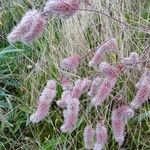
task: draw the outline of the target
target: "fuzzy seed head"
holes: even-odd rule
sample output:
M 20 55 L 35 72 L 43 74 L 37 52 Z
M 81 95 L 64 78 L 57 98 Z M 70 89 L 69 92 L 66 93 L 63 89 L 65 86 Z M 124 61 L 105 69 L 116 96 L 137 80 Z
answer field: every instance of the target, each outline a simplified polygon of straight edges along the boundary
M 81 96 L 82 92 L 82 80 L 78 79 L 80 80 L 78 80 L 75 82 L 75 86 L 74 86 L 71 94 L 73 98 L 79 98 Z
M 69 90 L 64 90 L 66 91 L 63 91 L 61 98 L 61 100 L 57 101 L 57 105 L 62 108 L 66 108 L 66 107 L 68 103 L 68 102 L 72 100 L 71 93 Z
M 49 14 L 59 15 L 60 16 L 64 18 L 67 18 L 73 15 L 75 15 L 73 14 L 77 11 L 74 9 L 78 9 L 80 5 L 80 0 L 48 0 L 46 4 L 45 3 L 44 12 L 45 12 Z
M 96 95 L 93 97 L 91 101 L 92 105 L 97 106 L 101 105 L 106 98 L 108 97 L 112 90 L 115 85 L 115 84 L 117 80 L 116 76 L 115 78 L 106 77 L 102 83 L 101 84 L 98 90 Z
M 124 136 L 125 124 L 123 120 L 119 118 L 113 118 L 112 116 L 112 129 L 114 137 L 116 141 L 119 145 L 120 146 L 123 144 L 124 140 Z
M 113 111 L 113 115 L 115 115 L 112 117 L 117 118 L 121 118 L 121 119 L 126 121 L 127 120 L 134 117 L 134 110 L 128 106 L 119 106 L 118 108 Z
M 30 116 L 30 121 L 33 123 L 38 123 L 46 117 L 48 113 L 49 109 L 49 102 L 47 101 L 41 101 L 43 102 L 39 102 L 37 108 L 36 112 Z
M 61 68 L 62 68 L 68 71 L 73 71 L 78 65 L 80 61 L 80 56 L 78 55 L 73 55 L 75 56 L 71 56 L 62 60 L 60 63 Z
M 106 40 L 108 41 L 103 44 L 102 42 L 103 45 L 99 47 L 98 51 L 102 51 L 104 53 L 111 51 L 113 51 L 117 49 L 117 43 L 115 39 L 113 38 L 108 39 L 110 40 Z
M 146 102 L 148 99 L 150 93 L 150 89 L 148 81 L 146 78 L 143 78 L 139 85 L 138 86 L 138 90 L 136 94 L 136 95 L 133 100 L 130 104 L 131 108 L 136 109 L 137 109 L 142 106 L 142 104 Z
M 98 77 L 97 77 L 93 80 L 90 91 L 89 90 L 88 94 L 90 97 L 94 97 L 97 92 L 100 85 L 102 81 L 102 79 Z
M 85 148 L 88 150 L 92 149 L 92 148 L 94 144 L 94 134 L 95 134 L 94 130 L 91 125 L 87 125 L 84 130 L 84 140 Z
M 107 142 L 107 135 L 108 137 L 107 133 L 107 129 L 103 123 L 102 122 L 98 122 L 96 126 L 96 143 L 94 145 L 94 150 L 98 150 L 104 148 L 104 146 Z M 100 146 L 99 148 L 97 147 Z
M 47 83 L 47 84 L 43 90 L 40 97 L 39 98 L 39 99 L 36 112 L 30 116 L 30 121 L 33 123 L 37 123 L 39 122 L 46 117 L 48 113 L 49 107 L 53 100 L 56 95 L 56 85 L 55 81 L 51 80 L 50 79 Z
M 106 62 L 102 62 L 99 66 L 100 71 L 106 76 L 114 77 L 117 76 L 117 69 L 111 65 Z
M 104 55 L 108 52 L 113 51 L 117 49 L 117 45 L 115 39 L 113 38 L 110 39 L 106 42 L 101 44 L 103 45 L 98 46 L 97 50 L 94 55 L 92 59 L 89 63 L 90 68 L 92 65 L 93 67 L 97 67 L 98 63 L 99 65 L 100 63 L 103 59 Z
M 66 110 L 65 109 L 63 114 L 64 116 L 64 123 L 61 127 L 60 130 L 64 133 L 68 132 L 72 132 L 73 129 L 76 123 L 78 118 L 79 108 L 79 100 L 77 99 L 72 99 L 72 100 L 68 102 Z
M 18 41 L 20 41 L 24 43 L 28 43 L 33 41 L 39 34 L 41 34 L 44 28 L 46 23 L 46 19 L 45 18 L 42 14 L 43 13 L 36 11 L 38 10 L 29 10 L 31 11 L 27 11 L 25 15 L 23 17 L 19 24 L 15 27 L 14 28 L 10 34 L 9 34 L 7 38 L 10 43 L 14 43 Z
M 133 53 L 130 53 L 129 57 L 125 58 L 122 59 L 122 63 L 128 68 L 131 68 L 137 66 L 137 64 L 139 60 L 139 55 L 135 52 L 131 52 Z
M 91 80 L 87 79 L 84 79 L 82 82 L 82 93 L 84 93 L 88 91 L 90 89 L 91 85 Z

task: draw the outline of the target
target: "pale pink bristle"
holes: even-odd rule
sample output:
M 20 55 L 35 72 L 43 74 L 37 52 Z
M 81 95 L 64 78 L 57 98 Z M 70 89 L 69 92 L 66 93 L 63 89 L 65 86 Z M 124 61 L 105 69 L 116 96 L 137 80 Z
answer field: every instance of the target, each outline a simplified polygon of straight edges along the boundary
M 77 122 L 79 111 L 79 100 L 77 99 L 73 99 L 71 100 L 67 103 L 67 107 L 63 114 L 64 116 L 64 123 L 60 128 L 61 131 L 65 133 L 68 132 L 72 132 L 74 127 L 75 127 L 76 122 Z
M 86 149 L 89 150 L 93 148 L 94 142 L 94 134 L 95 134 L 94 130 L 91 125 L 87 125 L 84 130 L 84 144 Z
M 124 121 L 120 118 L 112 117 L 112 127 L 113 135 L 116 141 L 119 145 L 120 146 L 123 144 L 124 140 L 124 135 L 125 125 Z
M 101 84 L 98 90 L 96 95 L 93 97 L 91 101 L 92 105 L 97 106 L 101 105 L 107 97 L 108 97 L 112 90 L 115 85 L 116 81 L 117 81 L 117 77 L 112 78 L 108 77 L 106 78 L 105 78 L 103 82 Z
M 31 42 L 37 37 L 38 37 L 39 34 L 41 34 L 44 28 L 46 23 L 46 19 L 45 18 L 42 14 L 43 13 L 36 11 L 38 10 L 29 10 L 31 11 L 27 11 L 25 15 L 23 17 L 21 21 L 12 31 L 8 36 L 8 38 L 7 36 L 9 42 L 12 43 L 19 41 L 24 42 L 22 43 L 27 43 Z
M 51 104 L 53 100 L 56 95 L 56 84 L 54 80 L 49 80 L 41 93 L 41 96 L 39 97 L 38 106 L 37 104 L 37 109 L 34 114 L 33 113 L 30 117 L 30 121 L 33 123 L 37 123 L 46 117 L 48 113 L 49 107 Z
M 72 97 L 71 96 L 71 92 L 69 90 L 65 90 L 65 92 L 64 90 L 61 96 L 61 100 L 57 101 L 57 105 L 62 108 L 66 108 L 68 101 L 71 101 Z
M 120 118 L 124 120 L 127 120 L 133 117 L 134 115 L 134 111 L 131 107 L 127 106 L 123 105 L 125 106 L 120 106 L 116 109 L 113 111 L 113 112 L 115 116 L 115 117 Z
M 78 9 L 80 5 L 80 0 L 48 0 L 45 5 L 44 9 L 44 13 L 45 11 L 48 15 L 49 13 L 51 14 L 58 15 L 65 18 L 72 16 L 76 11 L 76 9 Z
M 62 60 L 60 63 L 60 66 L 64 69 L 68 70 L 69 71 L 73 71 L 78 65 L 80 61 L 80 56 L 78 55 L 73 55 L 75 56 L 71 56 Z
M 138 90 L 136 94 L 136 95 L 133 100 L 130 104 L 130 105 L 133 109 L 137 109 L 142 106 L 143 103 L 147 101 L 150 93 L 150 87 L 147 79 L 145 78 L 143 78 L 141 82 L 138 86 Z
M 118 73 L 116 68 L 113 66 L 105 62 L 102 62 L 99 66 L 100 71 L 106 76 L 114 77 L 117 76 L 117 72 Z
M 99 122 L 98 122 L 96 126 L 96 132 L 95 130 L 96 134 L 96 141 L 94 145 L 94 149 L 93 147 L 94 150 L 98 150 L 104 148 L 104 147 L 107 142 L 108 135 L 107 134 L 107 129 L 104 124 L 105 123 Z M 98 148 L 99 146 L 99 149 Z
M 90 91 L 89 90 L 88 94 L 90 97 L 94 97 L 97 92 L 100 85 L 102 81 L 102 79 L 98 77 L 97 77 L 93 80 Z
M 81 96 L 82 92 L 82 80 L 78 79 L 80 80 L 78 80 L 75 82 L 75 86 L 73 88 L 71 95 L 73 98 L 79 98 Z

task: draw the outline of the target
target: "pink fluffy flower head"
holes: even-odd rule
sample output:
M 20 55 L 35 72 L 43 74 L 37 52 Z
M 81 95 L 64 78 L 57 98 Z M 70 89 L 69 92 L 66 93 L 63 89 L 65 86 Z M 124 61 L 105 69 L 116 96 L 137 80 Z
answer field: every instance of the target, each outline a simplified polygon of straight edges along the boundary
M 45 3 L 44 12 L 48 13 L 61 16 L 65 18 L 67 18 L 73 15 L 75 15 L 73 14 L 77 11 L 75 10 L 78 9 L 80 5 L 80 0 L 48 0 L 46 4 Z
M 137 109 L 142 106 L 143 103 L 147 101 L 150 93 L 150 89 L 149 82 L 147 77 L 143 77 L 138 86 L 138 89 L 136 95 L 133 100 L 130 104 L 130 105 L 133 109 Z
M 78 79 L 77 81 L 76 79 L 75 86 L 74 85 L 73 89 L 71 93 L 72 97 L 75 98 L 79 98 L 81 96 L 82 92 L 82 80 Z
M 90 91 L 89 90 L 88 94 L 90 97 L 94 97 L 97 92 L 100 85 L 102 81 L 102 79 L 98 77 L 97 77 L 93 80 Z
M 82 93 L 84 93 L 88 91 L 90 89 L 91 85 L 91 80 L 90 80 L 86 78 L 82 81 Z
M 77 122 L 79 111 L 79 100 L 77 99 L 73 99 L 67 103 L 67 107 L 63 114 L 64 116 L 64 123 L 61 127 L 60 130 L 64 133 L 68 132 L 72 132 L 74 127 L 75 127 L 76 122 Z
M 15 41 L 20 41 L 24 43 L 28 43 L 33 41 L 39 34 L 41 34 L 44 28 L 46 23 L 46 18 L 41 14 L 43 13 L 36 11 L 38 10 L 29 10 L 31 11 L 27 11 L 25 15 L 23 17 L 21 21 L 12 31 L 8 36 L 8 38 L 7 36 L 9 42 L 12 43 L 17 42 Z
M 30 121 L 33 123 L 37 123 L 39 122 L 47 116 L 49 109 L 49 107 L 53 100 L 56 95 L 56 85 L 55 81 L 51 80 L 50 79 L 47 83 L 47 84 L 43 90 L 40 97 L 39 98 L 39 99 L 36 112 L 30 116 Z
M 129 57 L 125 58 L 122 59 L 122 63 L 128 68 L 131 68 L 137 66 L 139 59 L 139 57 L 137 53 L 135 52 L 131 52 L 133 53 L 130 53 Z
M 118 74 L 117 68 L 105 62 L 102 62 L 99 66 L 100 71 L 106 76 L 113 77 L 117 76 L 117 72 Z
M 116 117 L 115 118 L 113 114 L 112 117 L 112 129 L 114 137 L 116 141 L 119 145 L 120 146 L 123 144 L 124 140 L 124 135 L 125 125 L 124 121 L 120 118 Z
M 60 63 L 60 65 L 62 68 L 67 70 L 68 71 L 73 71 L 78 65 L 80 61 L 80 58 L 82 58 L 78 55 L 75 55 L 71 56 L 62 60 Z
M 91 101 L 92 105 L 97 106 L 102 104 L 107 97 L 108 97 L 112 90 L 115 85 L 116 81 L 117 81 L 117 77 L 112 77 L 114 78 L 110 77 L 106 77 L 101 84 L 98 90 L 96 95 L 93 97 Z
M 104 124 L 103 122 L 98 122 L 96 126 L 96 143 L 95 141 L 94 148 L 92 149 L 96 150 L 100 150 L 104 148 L 104 146 L 107 142 L 108 135 L 107 134 L 107 129 Z
M 57 105 L 62 108 L 66 108 L 67 105 L 69 101 L 73 100 L 72 99 L 70 90 L 66 90 L 64 91 L 63 92 L 61 98 L 61 100 L 57 101 Z
M 71 90 L 73 87 L 73 85 L 71 81 L 69 81 L 66 77 L 62 76 L 60 78 L 61 85 L 64 91 L 65 90 Z
M 91 125 L 87 125 L 84 130 L 84 144 L 86 149 L 89 150 L 93 148 L 94 142 L 94 138 L 95 132 Z
M 117 45 L 115 40 L 116 39 L 112 38 L 108 40 L 98 47 L 96 53 L 95 53 L 93 58 L 92 59 L 89 63 L 89 67 L 90 66 L 96 67 L 102 60 L 104 56 L 107 52 L 113 51 L 117 49 Z
M 117 109 L 113 110 L 113 113 L 114 117 L 119 118 L 121 118 L 123 120 L 127 120 L 133 117 L 134 115 L 134 111 L 131 107 L 123 105 L 121 107 L 120 105 Z

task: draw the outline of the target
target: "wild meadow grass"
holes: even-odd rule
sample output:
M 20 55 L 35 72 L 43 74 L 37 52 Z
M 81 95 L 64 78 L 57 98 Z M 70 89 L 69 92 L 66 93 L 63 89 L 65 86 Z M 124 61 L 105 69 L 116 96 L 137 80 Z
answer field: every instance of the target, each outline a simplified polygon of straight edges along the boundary
M 120 76 L 118 82 L 109 98 L 102 106 L 95 110 L 96 109 L 90 107 L 90 98 L 86 95 L 82 96 L 81 99 L 80 113 L 76 128 L 71 134 L 64 134 L 60 132 L 60 127 L 63 122 L 62 109 L 58 108 L 55 102 L 52 105 L 46 118 L 38 124 L 33 124 L 29 123 L 29 116 L 35 109 L 39 95 L 45 85 L 47 80 L 54 79 L 57 81 L 57 95 L 55 101 L 60 98 L 62 91 L 58 81 L 60 69 L 59 62 L 65 57 L 75 54 L 83 55 L 83 59 L 78 69 L 74 74 L 70 73 L 73 79 L 90 76 L 92 74 L 96 73 L 94 69 L 88 67 L 88 63 L 91 59 L 93 53 L 88 53 L 100 43 L 104 41 L 111 36 L 116 35 L 116 37 L 119 47 L 119 55 L 126 57 L 134 51 L 142 55 L 147 46 L 148 48 L 145 58 L 149 60 L 150 29 L 150 0 L 130 0 L 126 1 L 118 0 L 97 0 L 89 1 L 99 10 L 121 21 L 123 21 L 137 28 L 128 28 L 122 33 L 117 35 L 124 27 L 122 24 L 104 15 L 88 11 L 78 11 L 74 16 L 67 19 L 66 20 L 55 17 L 50 17 L 47 25 L 42 36 L 30 44 L 26 45 L 20 42 L 13 44 L 9 44 L 6 39 L 7 35 L 20 20 L 22 16 L 28 9 L 33 8 L 40 9 L 44 1 L 12 0 L 1 0 L 0 5 L 0 149 L 9 150 L 84 150 L 83 131 L 88 121 L 91 122 L 95 125 L 96 121 L 95 119 L 98 113 L 103 113 L 106 120 L 106 125 L 109 131 L 108 134 L 109 138 L 106 147 L 107 150 L 115 150 L 119 149 L 112 135 L 110 118 L 114 95 L 122 88 L 124 97 L 130 103 L 135 94 L 136 90 L 134 86 L 137 82 L 142 73 L 135 69 Z M 129 121 L 126 127 L 126 132 L 125 141 L 122 147 L 126 150 L 150 150 L 150 102 L 146 102 L 141 108 L 137 110 L 134 118 Z M 117 60 L 116 55 L 111 54 L 106 58 L 112 63 Z M 87 5 L 82 7 L 88 9 Z

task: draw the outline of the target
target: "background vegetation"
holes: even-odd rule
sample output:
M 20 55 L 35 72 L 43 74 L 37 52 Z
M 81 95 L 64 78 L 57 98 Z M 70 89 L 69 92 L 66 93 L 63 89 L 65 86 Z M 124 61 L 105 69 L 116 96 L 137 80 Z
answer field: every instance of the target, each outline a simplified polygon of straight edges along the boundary
M 75 131 L 71 134 L 63 134 L 58 130 L 63 121 L 62 110 L 54 103 L 50 109 L 48 117 L 37 125 L 29 124 L 29 115 L 34 111 L 39 94 L 48 79 L 58 79 L 59 75 L 59 61 L 63 58 L 72 54 L 79 54 L 85 57 L 76 74 L 72 74 L 73 78 L 85 77 L 94 73 L 94 70 L 88 67 L 87 64 L 93 55 L 86 55 L 91 49 L 96 47 L 100 43 L 104 41 L 109 37 L 119 33 L 124 27 L 123 25 L 103 15 L 97 13 L 81 11 L 78 11 L 76 15 L 66 20 L 62 20 L 55 17 L 49 18 L 47 26 L 42 36 L 30 45 L 25 45 L 19 42 L 14 45 L 10 45 L 7 41 L 6 36 L 19 21 L 23 14 L 30 8 L 41 8 L 43 1 L 33 0 L 1 0 L 0 3 L 0 149 L 9 150 L 52 150 L 56 149 L 61 150 L 84 150 L 83 135 L 83 130 L 87 122 L 91 121 L 95 123 L 95 117 L 99 112 L 103 113 L 106 119 L 106 124 L 109 129 L 109 141 L 105 148 L 108 150 L 114 150 L 118 149 L 111 132 L 110 121 L 110 112 L 114 95 L 122 88 L 124 96 L 127 101 L 131 101 L 136 91 L 134 86 L 142 72 L 135 70 L 128 72 L 124 75 L 120 77 L 115 89 L 110 97 L 110 100 L 106 101 L 104 105 L 96 110 L 89 108 L 90 99 L 86 96 L 81 98 L 81 104 L 80 117 Z M 144 31 L 137 29 L 129 28 L 122 34 L 116 36 L 119 46 L 119 52 L 121 56 L 127 56 L 130 52 L 135 51 L 142 55 L 145 49 L 150 43 L 150 0 L 91 0 L 91 3 L 100 10 L 114 17 L 131 25 L 140 28 L 144 27 Z M 129 122 L 126 128 L 126 136 L 123 148 L 127 150 L 150 150 L 150 103 L 148 103 L 136 112 L 136 116 Z M 58 85 L 56 101 L 61 96 L 61 87 Z M 116 61 L 116 55 L 109 55 L 108 60 L 112 62 Z M 147 49 L 147 54 L 144 56 L 149 56 Z

